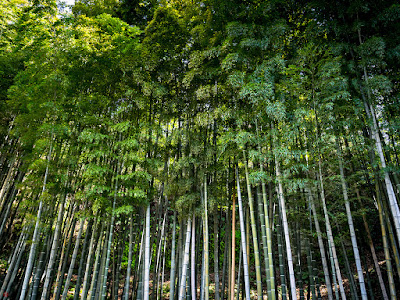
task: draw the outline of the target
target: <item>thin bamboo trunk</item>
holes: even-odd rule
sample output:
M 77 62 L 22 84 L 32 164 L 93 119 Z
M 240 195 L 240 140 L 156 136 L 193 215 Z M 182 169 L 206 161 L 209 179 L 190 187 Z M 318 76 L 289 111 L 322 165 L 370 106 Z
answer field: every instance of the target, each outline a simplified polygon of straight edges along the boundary
M 322 297 L 321 296 L 319 279 L 318 275 L 319 271 L 316 266 L 316 262 L 315 257 L 313 254 L 313 250 L 310 246 L 309 250 L 309 254 L 310 253 L 313 277 L 315 285 L 315 289 L 314 292 L 317 291 L 317 295 L 315 296 L 313 293 L 313 299 L 316 299 L 321 300 Z M 311 216 L 310 217 L 310 227 L 312 233 L 312 225 Z M 311 215 L 311 213 L 309 214 Z
M 118 246 L 117 257 L 113 256 L 113 278 L 109 281 L 112 286 L 110 287 L 112 288 L 111 295 L 111 299 L 117 300 L 120 299 L 119 294 L 120 286 L 120 282 L 122 262 L 124 252 L 125 248 L 125 243 L 127 234 L 126 225 L 125 226 L 125 230 L 119 234 L 118 238 L 116 240 L 118 244 Z
M 301 259 L 302 250 L 301 243 L 301 235 L 300 228 L 298 220 L 296 220 L 295 225 L 295 248 L 296 260 L 295 258 L 296 264 L 296 270 L 298 278 L 298 282 L 297 286 L 299 287 L 300 299 L 300 300 L 304 300 L 304 291 L 302 278 Z
M 346 299 L 346 297 L 344 289 L 343 282 L 341 274 L 335 246 L 330 223 L 325 199 L 325 192 L 323 183 L 321 159 L 318 160 L 319 174 L 319 178 L 321 198 L 324 214 L 327 234 L 328 236 L 328 241 L 330 250 L 332 253 L 332 255 L 334 263 L 335 272 L 338 279 L 339 287 L 342 299 Z
M 161 256 L 163 244 L 163 240 L 165 239 L 165 223 L 166 221 L 167 209 L 164 214 L 161 229 L 161 233 L 160 235 L 158 248 L 157 252 L 156 271 L 156 276 L 157 280 L 156 291 L 154 296 L 157 296 L 158 298 L 158 290 L 160 278 L 161 257 Z
M 278 248 L 279 271 L 281 288 L 281 298 L 284 300 L 288 299 L 287 298 L 287 294 L 286 275 L 284 263 L 283 248 L 281 221 L 281 217 L 279 215 L 279 218 L 276 223 L 276 224 Z M 279 211 L 280 213 L 280 208 Z
M 47 252 L 47 243 L 48 243 L 51 236 L 51 234 L 47 232 L 47 237 L 45 242 L 42 246 L 42 249 L 39 258 L 38 266 L 36 270 L 33 282 L 32 293 L 30 297 L 30 300 L 36 300 L 38 293 L 39 286 L 44 269 L 44 265 L 46 260 Z
M 330 259 L 331 264 L 332 280 L 333 285 L 335 293 L 336 300 L 339 300 L 339 290 L 337 281 L 335 265 L 331 247 L 329 241 L 328 242 L 328 248 Z
M 144 263 L 144 273 L 143 300 L 149 300 L 149 296 L 150 276 L 150 204 L 148 204 L 146 211 L 146 220 L 145 233 L 146 231 L 145 240 L 145 244 Z
M 250 226 L 249 207 L 245 206 L 244 209 L 245 214 L 244 215 L 245 222 L 246 228 L 246 235 L 247 257 L 247 261 L 249 265 L 250 263 Z M 249 273 L 249 277 L 250 279 L 250 275 Z
M 204 298 L 205 300 L 209 300 L 209 243 L 208 222 L 208 205 L 207 200 L 208 202 L 207 196 L 208 198 L 207 191 L 207 180 L 205 175 L 204 180 L 204 202 L 203 229 L 203 233 L 204 261 Z
M 365 214 L 362 214 L 363 221 L 365 230 L 366 230 L 369 245 L 373 259 L 378 278 L 382 293 L 383 298 L 388 300 L 387 295 L 386 288 L 384 283 L 381 271 L 379 266 L 378 261 L 373 243 L 368 224 L 366 218 Z M 357 197 L 358 201 L 360 204 L 363 209 L 363 206 L 358 188 L 356 187 L 355 186 L 355 190 Z M 375 155 L 370 152 L 370 157 L 371 157 L 373 161 L 376 159 L 372 158 Z M 352 172 L 353 170 L 355 168 L 352 168 Z M 368 178 L 367 176 L 367 180 L 368 182 Z
M 103 239 L 105 243 L 106 237 L 103 237 L 104 233 L 103 231 L 104 229 L 104 224 L 103 222 L 102 226 L 99 240 L 97 244 L 97 247 L 95 255 L 94 269 L 92 274 L 91 282 L 87 298 L 90 299 L 94 299 L 96 291 L 98 278 L 99 276 L 100 261 L 101 257 L 101 250 L 104 245 L 103 241 Z M 84 292 L 82 299 L 85 299 L 85 294 Z
M 343 254 L 345 261 L 345 267 L 347 271 L 349 280 L 349 284 L 351 293 L 351 296 L 353 300 L 358 300 L 359 298 L 357 294 L 357 289 L 352 271 L 350 265 L 348 258 L 347 252 L 346 250 L 342 239 L 340 239 L 340 242 Z M 336 224 L 336 225 L 340 232 L 340 229 L 337 223 Z
M 7 285 L 5 289 L 6 292 L 10 291 L 11 293 L 11 290 L 14 285 L 14 281 L 18 273 L 25 249 L 26 245 L 26 241 L 25 241 L 22 246 L 20 251 L 17 257 L 16 264 L 15 262 L 14 268 L 10 276 L 10 278 Z M 4 292 L 0 295 L 0 299 L 4 296 Z M 7 281 L 3 282 L 6 283 L 6 282 Z
M 236 212 L 235 193 L 233 193 L 232 198 L 233 203 L 232 204 L 232 224 L 231 228 L 232 233 L 231 244 L 231 269 L 230 276 L 231 274 L 230 283 L 230 300 L 234 300 L 235 290 L 235 260 L 236 260 L 235 256 L 235 252 L 236 244 L 235 246 L 236 238 L 236 227 L 235 229 L 236 222 L 235 218 L 236 216 Z
M 92 269 L 93 265 L 93 253 L 96 249 L 95 245 L 97 240 L 99 236 L 96 232 L 98 228 L 99 221 L 96 220 L 96 223 L 94 227 L 94 231 L 92 235 L 89 247 L 89 251 L 86 262 L 84 279 L 83 282 L 81 298 L 82 300 L 86 300 L 89 287 L 90 275 L 91 274 L 90 270 Z M 98 234 L 100 234 L 103 232 L 104 224 L 102 224 L 101 229 Z M 100 241 L 97 242 L 100 243 Z
M 226 277 L 227 269 L 226 267 L 227 263 L 227 259 L 228 246 L 226 238 L 225 241 L 224 253 L 223 257 L 222 270 L 221 287 L 222 294 L 221 295 L 222 300 L 225 300 L 226 288 L 225 290 L 226 282 Z
M 25 235 L 26 237 L 27 225 L 23 226 L 22 231 L 19 237 L 15 247 L 8 259 L 7 262 L 8 265 L 7 270 L 5 273 L 5 277 L 3 277 L 2 276 L 3 280 L 1 283 L 0 292 L 0 299 L 2 298 L 2 294 L 5 292 L 5 288 L 8 282 L 11 273 L 15 265 L 16 260 L 19 252 L 23 243 L 26 238 Z
M 190 272 L 190 263 L 188 263 L 187 266 L 187 272 L 186 289 L 186 300 L 191 300 L 191 291 L 190 293 L 191 285 L 191 277 L 187 274 L 190 274 L 191 270 Z
M 160 298 L 158 297 L 157 296 L 157 300 L 162 298 L 163 296 L 163 291 L 164 293 L 163 287 L 165 271 L 166 252 L 167 239 L 165 235 L 164 237 L 163 255 L 162 269 L 161 280 L 160 294 Z
M 20 296 L 20 300 L 25 300 L 26 295 L 31 275 L 38 242 L 39 236 L 41 216 L 43 209 L 43 201 L 41 198 L 39 205 L 38 211 L 37 213 L 35 227 L 33 235 L 32 242 L 29 255 L 28 262 L 25 272 L 22 288 Z M 46 186 L 49 170 L 49 164 L 51 159 L 52 151 L 53 147 L 51 142 L 49 153 L 47 157 L 47 161 L 45 173 L 42 187 L 41 196 L 45 192 Z M 53 132 L 50 138 L 53 139 Z
M 243 151 L 244 158 L 245 172 L 246 182 L 248 195 L 248 199 L 250 211 L 250 220 L 251 224 L 252 234 L 254 253 L 255 263 L 256 275 L 257 295 L 257 299 L 261 300 L 263 296 L 262 295 L 261 269 L 260 260 L 259 250 L 258 245 L 258 241 L 256 225 L 256 220 L 254 210 L 254 203 L 250 183 L 247 163 L 245 151 Z
M 243 250 L 243 266 L 244 276 L 245 290 L 245 294 L 246 300 L 250 300 L 250 287 L 249 274 L 247 256 L 247 249 L 246 240 L 245 227 L 244 220 L 243 207 L 241 195 L 240 184 L 239 176 L 238 171 L 238 167 L 236 167 L 236 172 L 237 190 L 239 209 L 239 219 L 241 235 L 241 243 Z
M 220 287 L 219 282 L 219 261 L 218 257 L 219 253 L 218 249 L 219 247 L 219 236 L 218 238 L 219 229 L 218 231 L 219 225 L 219 215 L 215 213 L 214 218 L 214 264 L 214 268 L 215 288 L 215 300 L 219 300 L 220 299 L 219 292 Z
M 315 300 L 317 297 L 315 291 L 315 276 L 313 268 L 312 263 L 313 256 L 311 250 L 309 237 L 306 238 L 307 256 L 307 265 L 309 276 L 309 280 L 308 297 L 307 297 L 309 300 L 311 295 L 312 297 L 312 299 Z M 311 221 L 311 216 L 310 218 L 310 223 Z
M 164 212 L 164 216 L 162 219 L 161 217 L 163 214 L 162 210 L 164 205 L 161 202 L 162 196 L 161 194 L 160 200 L 156 206 L 155 220 L 158 220 L 156 227 L 157 234 L 153 234 L 149 244 L 153 245 L 155 242 L 155 259 L 154 274 L 152 284 L 152 295 L 151 300 L 155 300 L 158 294 L 159 280 L 160 271 L 161 253 L 162 245 L 165 222 L 166 215 Z M 162 184 L 161 190 L 163 190 L 163 186 Z M 152 259 L 152 254 L 151 257 L 150 262 Z
M 278 160 L 275 153 L 275 168 L 278 184 L 278 197 L 280 204 L 282 214 L 282 218 L 283 230 L 285 239 L 286 251 L 288 263 L 290 284 L 291 298 L 293 300 L 297 299 L 296 292 L 296 281 L 294 272 L 292 254 L 290 240 L 288 224 L 286 212 L 285 202 L 283 192 L 280 169 Z
M 178 263 L 177 283 L 176 286 L 177 292 L 175 296 L 175 299 L 178 300 L 179 288 L 181 284 L 182 267 L 183 259 L 183 248 L 184 240 L 183 242 L 184 236 L 184 231 L 183 233 L 184 227 L 183 219 L 181 219 L 180 222 L 179 229 L 178 244 L 177 259 L 176 259 Z
M 66 251 L 64 246 L 63 249 L 62 254 L 60 258 L 59 268 L 58 272 L 55 287 L 56 285 L 55 291 L 53 295 L 53 299 L 57 300 L 60 298 L 61 294 L 61 290 L 64 279 L 65 271 L 67 264 L 68 259 L 74 233 L 77 219 L 75 217 L 72 223 L 72 224 L 69 235 Z
M 336 140 L 339 157 L 339 164 L 342 189 L 345 205 L 348 223 L 350 232 L 350 236 L 355 260 L 359 283 L 360 284 L 361 296 L 363 300 L 367 300 L 367 295 L 361 263 L 357 242 L 351 212 L 351 210 L 348 198 L 348 192 L 347 185 L 344 174 L 343 161 L 340 146 L 337 140 Z M 385 298 L 387 300 L 387 294 Z
M 133 242 L 133 217 L 131 214 L 130 219 L 129 239 L 129 240 L 128 263 L 124 288 L 124 293 L 123 298 L 124 300 L 128 300 L 129 296 L 129 288 L 131 273 L 132 262 Z
M 79 248 L 80 241 L 82 234 L 85 222 L 86 219 L 85 219 L 81 221 L 81 223 L 80 228 L 76 240 L 74 249 L 70 263 L 70 266 L 68 272 L 67 278 L 65 283 L 63 292 L 62 296 L 62 300 L 65 300 L 67 296 L 71 279 L 74 268 L 75 263 L 77 256 Z
M 325 283 L 327 287 L 328 294 L 328 298 L 329 300 L 333 300 L 333 294 L 331 282 L 329 274 L 329 270 L 324 244 L 322 239 L 322 235 L 318 220 L 317 213 L 315 205 L 311 191 L 308 187 L 306 187 L 306 191 L 308 195 L 309 202 L 311 207 L 315 226 L 316 232 L 317 230 L 317 235 L 320 252 L 323 270 L 324 271 Z
M 267 200 L 267 196 L 265 184 L 266 183 L 262 182 L 262 191 L 263 203 L 265 223 L 266 233 L 267 244 L 268 256 L 268 261 L 269 267 L 268 265 L 269 274 L 268 278 L 270 279 L 270 294 L 271 294 L 269 299 L 274 300 L 275 300 L 276 291 L 275 284 L 275 275 L 273 259 L 272 233 L 270 219 L 268 209 Z M 272 207 L 272 198 L 270 198 L 271 200 L 270 206 Z M 263 169 L 261 166 L 261 170 L 263 171 Z
M 400 256 L 399 249 L 397 245 L 391 222 L 390 221 L 390 217 L 385 213 L 389 211 L 389 210 L 387 206 L 387 201 L 384 201 L 382 197 L 381 200 L 381 204 L 384 217 L 384 220 L 387 228 L 387 232 L 389 237 L 390 242 L 394 260 L 398 276 L 400 276 Z M 383 188 L 379 190 L 381 191 L 382 193 Z
M 185 244 L 182 270 L 181 281 L 180 279 L 181 285 L 179 291 L 178 300 L 183 300 L 185 296 L 186 284 L 186 279 L 189 261 L 190 242 L 191 234 L 191 220 L 189 216 L 187 223 L 187 226 Z
M 145 230 L 142 230 L 142 232 L 140 242 L 140 246 L 137 263 L 136 265 L 136 269 L 135 280 L 137 277 L 137 286 L 135 282 L 133 285 L 132 299 L 135 299 L 135 295 L 137 300 L 138 298 L 142 300 L 143 284 L 143 271 L 142 273 L 143 267 L 143 256 L 144 248 Z M 144 229 L 146 225 L 144 223 Z
M 196 252 L 196 293 L 197 295 L 197 290 L 199 286 L 200 290 L 200 298 L 201 296 L 201 283 L 199 285 L 199 278 L 201 282 L 202 277 L 202 262 L 204 258 L 204 251 L 198 250 Z M 203 239 L 201 238 L 203 229 L 202 227 L 203 225 L 203 217 L 202 219 L 201 217 L 199 226 L 196 226 L 196 236 L 198 236 L 197 240 L 196 241 L 196 249 L 198 249 L 202 249 L 202 243 Z M 197 275 L 198 274 L 200 274 L 200 276 Z
M 2 283 L 0 291 L 0 300 L 4 299 L 3 298 L 3 295 L 11 293 L 10 292 L 10 288 L 13 283 L 19 269 L 19 266 L 26 246 L 27 234 L 28 228 L 25 226 L 22 231 L 21 236 L 18 243 L 13 252 L 12 258 L 9 262 L 9 264 L 6 275 Z
M 86 231 L 83 247 L 79 264 L 77 280 L 75 287 L 74 298 L 73 300 L 78 300 L 80 292 L 82 281 L 82 275 L 84 267 L 85 259 L 86 257 L 87 259 L 87 253 L 89 238 L 93 238 L 92 237 L 95 233 L 93 229 L 93 220 L 90 220 L 89 225 Z
M 116 197 L 117 199 L 118 183 L 119 168 L 119 164 L 117 161 L 117 170 L 116 174 L 117 174 L 115 181 L 114 192 L 112 208 L 110 226 L 109 236 L 108 240 L 106 256 L 105 264 L 103 272 L 102 290 L 101 299 L 103 300 L 106 298 L 107 290 L 107 281 L 109 265 L 111 249 L 111 244 L 112 246 L 114 227 L 115 217 Z
M 203 251 L 201 251 L 202 255 L 201 264 L 200 262 L 201 270 L 200 287 L 200 300 L 204 300 L 204 292 L 205 282 L 205 278 L 204 273 L 205 275 L 205 271 L 204 256 L 205 258 L 204 245 L 203 247 Z
M 196 249 L 195 245 L 196 241 L 195 238 L 196 234 L 195 219 L 195 213 L 193 213 L 192 220 L 192 227 L 191 250 L 191 289 L 192 299 L 194 300 L 197 298 L 196 285 L 196 271 L 195 273 L 196 265 L 196 253 Z
M 22 177 L 22 173 L 18 173 L 20 174 L 16 177 L 7 201 L 8 203 L 6 208 L 4 212 L 0 210 L 2 213 L 0 218 L 2 221 L 0 227 L 0 238 L 2 237 L 4 229 L 8 219 L 9 219 L 10 212 L 13 205 L 14 201 L 17 191 L 17 184 L 21 181 Z M 9 223 L 12 224 L 14 220 L 10 219 Z
M 368 242 L 373 259 L 375 268 L 382 293 L 383 298 L 387 300 L 389 298 L 388 297 L 381 270 L 379 264 L 375 249 L 371 235 L 369 227 L 365 214 L 362 214 L 362 217 L 365 231 L 366 231 L 368 239 Z M 355 189 L 358 201 L 360 204 L 363 209 L 363 206 L 360 195 L 359 191 L 357 188 Z
M 383 242 L 383 246 L 385 257 L 387 271 L 389 286 L 390 298 L 391 300 L 395 300 L 396 298 L 396 290 L 393 275 L 393 270 L 391 260 L 386 232 L 386 230 L 383 212 L 382 208 L 378 182 L 375 183 L 376 186 L 377 202 L 380 222 Z
M 229 230 L 230 221 L 229 214 L 230 210 L 230 206 L 228 205 L 227 211 L 224 215 L 224 210 L 221 210 L 221 221 L 225 215 L 224 229 L 225 227 L 224 234 L 224 249 L 222 265 L 221 289 L 221 294 L 220 296 L 222 300 L 225 300 L 226 292 L 226 280 L 227 276 L 229 282 L 229 259 L 228 261 L 229 243 L 230 239 L 229 238 L 231 234 Z M 230 190 L 231 192 L 229 181 L 229 169 L 227 169 L 226 175 L 226 198 L 229 202 L 230 198 Z M 229 297 L 228 300 L 230 300 Z
M 98 279 L 96 282 L 95 293 L 92 294 L 92 300 L 96 299 L 97 300 L 101 298 L 103 287 L 103 283 L 105 267 L 107 251 L 107 247 L 110 236 L 110 230 L 111 224 L 109 224 L 108 228 L 105 230 L 107 230 L 106 235 L 103 246 L 102 245 L 101 256 L 101 260 L 99 266 L 99 272 Z
M 369 116 L 372 121 L 371 132 L 372 130 L 372 137 L 375 141 L 375 145 L 377 153 L 379 157 L 381 168 L 384 172 L 384 180 L 390 206 L 390 210 L 392 214 L 395 229 L 397 236 L 397 240 L 400 244 L 400 210 L 396 198 L 393 186 L 388 172 L 386 167 L 386 163 L 383 151 L 381 140 L 379 134 L 379 128 L 374 109 L 373 105 L 371 105 L 364 101 L 365 110 Z M 364 79 L 366 82 L 367 87 L 368 85 L 368 79 L 366 69 L 364 66 Z M 359 31 L 360 45 L 361 43 L 361 37 Z M 371 98 L 370 94 L 368 98 Z
M 175 259 L 176 253 L 176 210 L 174 210 L 173 222 L 172 235 L 171 257 L 171 263 L 170 282 L 170 300 L 174 300 L 175 279 L 176 265 Z
M 29 284 L 29 289 L 27 293 L 27 298 L 30 299 L 32 298 L 32 294 L 34 285 L 35 278 L 37 269 L 38 269 L 38 262 L 41 256 L 37 255 L 34 260 L 34 264 L 32 274 L 32 279 L 30 283 Z
M 136 300 L 142 300 L 143 298 L 143 275 L 144 261 L 139 263 L 138 278 L 138 285 L 137 289 Z M 143 238 L 145 235 L 145 228 L 143 231 Z M 142 253 L 144 249 L 143 248 L 145 247 L 141 247 L 141 251 Z M 143 243 L 143 240 L 142 241 Z
M 257 188 L 257 200 L 259 208 L 260 218 L 261 228 L 262 242 L 264 258 L 264 262 L 266 275 L 266 279 L 267 289 L 268 299 L 272 299 L 271 278 L 269 258 L 268 251 L 268 245 L 266 233 L 266 229 L 265 222 L 266 218 L 264 212 L 265 211 L 263 205 L 261 198 L 262 198 L 261 192 L 259 186 Z
M 366 276 L 367 282 L 369 293 L 369 298 L 370 300 L 374 300 L 375 299 L 375 295 L 374 291 L 372 287 L 372 284 L 371 279 L 369 275 L 369 271 L 367 268 L 366 272 Z M 365 257 L 366 257 L 362 250 L 364 249 L 360 249 L 361 255 L 360 255 L 362 259 L 364 265 L 366 265 Z
M 237 295 L 236 299 L 239 300 L 240 292 L 241 283 L 242 279 L 241 275 L 242 275 L 241 269 L 242 267 L 243 249 L 242 244 L 240 244 L 239 257 L 238 269 L 237 280 L 236 287 L 237 285 Z M 242 291 L 242 300 L 243 298 L 244 293 Z
M 226 269 L 226 281 L 223 281 L 223 288 L 224 290 L 224 285 L 227 285 L 227 293 L 226 298 L 227 300 L 231 300 L 231 295 L 230 297 L 231 291 L 231 263 L 232 249 L 231 245 L 232 239 L 231 237 L 232 233 L 231 219 L 232 220 L 231 214 L 231 210 L 230 206 L 228 206 L 228 210 L 226 218 L 226 224 L 227 228 L 226 233 L 226 247 L 225 245 L 226 260 L 224 256 L 224 260 Z M 225 277 L 222 278 L 225 279 Z
M 10 166 L 8 170 L 7 175 L 3 182 L 2 187 L 0 191 L 0 203 L 1 210 L 2 210 L 5 204 L 6 199 L 5 195 L 6 197 L 8 190 L 12 184 L 12 182 L 11 178 L 13 178 L 15 174 L 15 173 L 18 169 L 19 160 L 15 157 L 13 157 L 10 163 Z

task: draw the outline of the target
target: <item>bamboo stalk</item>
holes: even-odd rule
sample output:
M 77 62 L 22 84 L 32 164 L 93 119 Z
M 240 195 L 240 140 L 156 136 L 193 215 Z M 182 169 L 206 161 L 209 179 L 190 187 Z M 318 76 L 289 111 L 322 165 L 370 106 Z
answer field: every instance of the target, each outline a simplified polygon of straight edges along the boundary
M 2 283 L 0 291 L 0 300 L 4 299 L 2 295 L 9 294 L 11 285 L 12 285 L 19 269 L 20 264 L 26 245 L 28 227 L 24 226 L 19 240 L 13 252 L 13 254 L 8 266 L 6 275 Z
M 380 222 L 383 242 L 383 246 L 385 257 L 387 272 L 388 276 L 389 288 L 390 298 L 391 300 L 395 300 L 396 298 L 396 290 L 393 275 L 393 271 L 390 254 L 389 251 L 389 247 L 386 233 L 386 229 L 385 225 L 384 216 L 382 208 L 378 182 L 376 181 L 375 185 L 376 187 L 377 203 Z
M 87 258 L 87 251 L 88 247 L 89 237 L 91 238 L 95 233 L 93 226 L 93 218 L 89 223 L 86 233 L 80 260 L 79 265 L 77 280 L 75 287 L 74 300 L 78 300 L 82 282 L 82 275 L 84 266 L 85 258 Z
M 171 256 L 171 263 L 170 282 L 170 300 L 173 300 L 174 298 L 175 279 L 176 261 L 175 263 L 176 249 L 176 210 L 174 210 L 173 222 L 172 237 Z
M 230 283 L 230 300 L 234 300 L 235 290 L 235 259 L 236 261 L 235 255 L 235 251 L 236 245 L 235 247 L 236 237 L 236 231 L 235 227 L 236 223 L 235 216 L 236 218 L 236 212 L 235 193 L 233 193 L 232 198 L 233 203 L 232 204 L 232 224 L 231 228 L 232 233 L 231 244 L 231 269 L 230 276 L 231 274 Z
M 72 256 L 69 269 L 68 272 L 67 278 L 65 283 L 63 292 L 62 296 L 62 300 L 65 300 L 67 296 L 72 274 L 77 256 L 79 248 L 80 241 L 82 234 L 84 226 L 86 219 L 85 219 L 81 221 L 81 223 L 77 238 L 76 237 L 75 247 Z
M 38 295 L 38 291 L 41 278 L 44 271 L 44 267 L 47 256 L 47 244 L 51 237 L 51 233 L 50 235 L 48 232 L 46 233 L 47 237 L 40 253 L 36 271 L 34 276 L 32 287 L 32 293 L 30 297 L 30 300 L 36 300 L 36 299 Z
M 343 281 L 341 275 L 338 259 L 336 254 L 336 250 L 333 237 L 327 209 L 326 205 L 325 196 L 322 173 L 322 166 L 321 159 L 319 159 L 318 162 L 319 171 L 319 175 L 320 191 L 322 204 L 324 213 L 326 229 L 328 237 L 328 242 L 330 251 L 331 251 L 334 264 L 334 268 L 336 276 L 337 276 L 338 280 L 339 287 L 342 299 L 346 299 L 346 297 L 343 285 Z
M 32 244 L 30 250 L 27 267 L 25 273 L 21 293 L 20 300 L 25 300 L 26 295 L 34 261 L 37 246 L 39 237 L 41 216 L 43 209 L 43 202 L 41 198 L 39 205 L 38 211 L 37 213 L 35 227 L 32 240 Z M 47 161 L 46 168 L 42 187 L 41 196 L 45 192 L 46 186 L 49 170 L 49 165 L 52 155 L 52 151 L 53 147 L 52 143 L 53 137 L 53 131 L 51 137 L 51 142 L 49 152 L 47 157 Z
M 367 295 L 361 263 L 357 242 L 351 212 L 351 210 L 348 198 L 348 192 L 347 185 L 344 174 L 343 161 L 340 146 L 338 141 L 336 139 L 337 148 L 339 159 L 340 176 L 341 180 L 343 196 L 345 203 L 347 217 L 350 233 L 353 251 L 355 259 L 359 283 L 360 284 L 361 296 L 363 300 L 367 300 Z M 387 295 L 383 298 L 387 300 Z
M 165 235 L 164 237 L 163 255 L 162 270 L 161 281 L 160 294 L 160 298 L 158 297 L 157 296 L 157 300 L 160 299 L 163 295 L 163 285 L 164 281 L 165 267 L 166 255 L 166 251 L 167 239 Z M 193 231 L 192 232 L 193 234 Z
M 287 293 L 286 276 L 283 253 L 283 247 L 281 222 L 281 218 L 279 215 L 279 218 L 276 223 L 278 250 L 279 270 L 281 289 L 281 298 L 284 300 L 288 299 L 287 298 Z M 280 213 L 280 209 L 279 207 L 279 211 Z
M 381 270 L 379 265 L 378 260 L 373 242 L 368 224 L 365 215 L 366 214 L 362 214 L 363 224 L 364 224 L 364 228 L 367 234 L 368 242 L 373 259 L 375 268 L 378 278 L 380 286 L 384 299 L 388 299 L 388 297 Z M 356 187 L 355 190 L 357 197 L 359 204 L 360 202 L 361 208 L 363 208 L 363 204 L 362 203 L 360 194 L 358 189 Z M 390 283 L 390 278 L 389 281 Z
M 128 258 L 128 262 L 126 276 L 125 281 L 123 298 L 124 300 L 128 300 L 129 294 L 129 288 L 131 272 L 132 262 L 133 242 L 133 217 L 131 214 L 130 218 L 130 222 L 129 237 L 129 245 Z
M 145 233 L 146 231 L 145 240 L 145 245 L 144 264 L 144 277 L 143 300 L 149 300 L 149 296 L 150 274 L 150 204 L 147 205 L 146 214 L 146 220 Z
M 247 187 L 248 199 L 250 211 L 250 218 L 252 233 L 253 244 L 255 261 L 256 276 L 257 294 L 257 298 L 260 300 L 262 299 L 262 292 L 261 273 L 260 258 L 258 244 L 258 239 L 257 235 L 256 222 L 254 210 L 254 204 L 249 178 L 248 168 L 247 163 L 245 151 L 243 150 L 245 170 L 246 183 Z
M 185 244 L 183 262 L 182 274 L 181 281 L 180 279 L 181 284 L 178 297 L 178 300 L 183 300 L 185 296 L 186 280 L 187 273 L 189 262 L 190 241 L 191 235 L 191 220 L 189 216 L 187 223 L 187 226 Z
M 219 218 L 218 214 L 215 214 L 214 217 L 214 244 L 214 267 L 215 287 L 215 300 L 219 300 L 220 299 L 219 292 L 220 287 L 219 282 L 219 261 L 218 257 L 219 253 L 218 254 L 219 242 L 218 232 L 219 222 Z
M 54 299 L 59 299 L 61 295 L 61 290 L 64 279 L 65 270 L 66 268 L 70 250 L 74 233 L 77 220 L 78 219 L 74 218 L 71 224 L 72 225 L 70 231 L 67 246 L 65 251 L 65 242 L 64 245 L 63 250 L 60 259 L 59 268 L 58 272 L 55 286 L 56 286 L 53 296 Z
M 207 180 L 205 175 L 204 177 L 204 210 L 203 220 L 204 225 L 203 228 L 203 233 L 204 261 L 204 298 L 205 300 L 209 300 L 209 244 L 208 223 L 208 205 L 207 200 L 208 202 L 207 195 Z
M 192 220 L 192 227 L 191 232 L 192 236 L 191 241 L 191 287 L 191 295 L 192 299 L 196 299 L 197 294 L 196 287 L 196 278 L 195 274 L 196 262 L 195 256 L 196 252 L 196 232 L 195 213 L 193 213 Z
M 97 232 L 99 222 L 98 223 L 97 219 L 94 227 L 94 231 L 92 235 L 89 247 L 89 251 L 88 256 L 86 262 L 85 273 L 83 283 L 81 298 L 82 300 L 86 300 L 89 287 L 90 273 L 91 267 L 92 269 L 93 257 L 93 252 L 94 252 L 96 248 L 95 246 L 98 235 L 97 233 L 95 235 L 95 232 Z M 104 225 L 102 223 L 101 229 L 98 234 L 102 233 Z
M 306 191 L 308 195 L 308 200 L 311 207 L 312 212 L 316 231 L 317 233 L 318 242 L 320 251 L 321 258 L 324 274 L 325 281 L 327 288 L 328 294 L 328 298 L 329 300 L 333 300 L 333 294 L 331 282 L 329 274 L 329 269 L 327 261 L 325 249 L 324 244 L 322 239 L 322 235 L 317 215 L 317 213 L 314 201 L 311 192 L 310 188 L 306 187 Z
M 104 223 L 102 223 L 102 227 L 100 233 L 100 237 L 97 246 L 95 257 L 94 267 L 93 274 L 91 281 L 90 288 L 88 294 L 88 299 L 94 299 L 95 297 L 96 290 L 99 273 L 101 253 L 101 249 L 103 245 L 103 239 L 105 243 L 106 241 L 106 237 L 103 238 L 104 234 Z M 85 299 L 86 296 L 84 292 L 83 295 L 82 299 Z
M 290 285 L 291 297 L 293 299 L 297 299 L 296 292 L 296 283 L 293 265 L 292 253 L 290 241 L 288 223 L 286 214 L 286 210 L 282 184 L 281 180 L 281 176 L 279 164 L 276 154 L 275 155 L 275 168 L 278 184 L 278 196 L 282 214 L 282 219 L 283 229 L 285 241 L 287 258 L 288 262 L 289 274 Z
M 250 300 L 250 290 L 249 273 L 248 269 L 247 252 L 247 250 L 245 228 L 244 220 L 243 207 L 240 188 L 239 176 L 238 171 L 238 167 L 236 167 L 236 172 L 237 190 L 239 209 L 239 219 L 241 235 L 241 242 L 243 253 L 243 268 L 244 274 L 245 292 L 245 296 L 246 300 Z

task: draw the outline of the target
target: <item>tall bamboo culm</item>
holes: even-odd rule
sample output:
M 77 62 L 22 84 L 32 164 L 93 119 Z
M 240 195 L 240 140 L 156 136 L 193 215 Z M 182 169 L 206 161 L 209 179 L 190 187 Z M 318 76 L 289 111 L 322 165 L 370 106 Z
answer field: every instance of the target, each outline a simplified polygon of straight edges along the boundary
M 248 268 L 247 251 L 246 237 L 245 230 L 244 218 L 243 207 L 242 199 L 241 197 L 240 182 L 238 170 L 238 167 L 236 167 L 236 171 L 237 191 L 239 210 L 239 219 L 241 235 L 241 242 L 243 254 L 243 270 L 244 274 L 245 292 L 245 298 L 246 300 L 250 300 L 250 287 L 249 272 Z

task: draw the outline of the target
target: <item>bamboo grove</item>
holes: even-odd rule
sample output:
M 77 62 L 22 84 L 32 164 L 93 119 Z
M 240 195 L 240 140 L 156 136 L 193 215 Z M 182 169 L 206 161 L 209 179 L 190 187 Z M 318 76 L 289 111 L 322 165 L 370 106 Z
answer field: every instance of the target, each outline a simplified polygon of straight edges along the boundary
M 69 9 L 52 0 L 0 0 L 0 299 L 135 299 L 139 300 L 224 299 L 397 299 L 400 295 L 400 165 L 399 161 L 400 125 L 400 3 L 391 0 L 357 1 L 203 0 L 159 0 L 139 1 L 117 0 L 79 0 Z

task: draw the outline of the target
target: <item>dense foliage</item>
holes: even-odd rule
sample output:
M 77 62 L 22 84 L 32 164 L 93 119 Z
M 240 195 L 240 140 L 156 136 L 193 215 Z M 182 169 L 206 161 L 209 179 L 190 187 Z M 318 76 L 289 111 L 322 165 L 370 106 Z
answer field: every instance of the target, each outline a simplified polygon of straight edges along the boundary
M 0 299 L 184 299 L 251 299 L 347 299 L 395 299 L 400 296 L 400 147 L 400 3 L 390 0 L 368 1 L 257 1 L 79 0 L 70 8 L 53 0 L 7 0 L 0 6 Z

